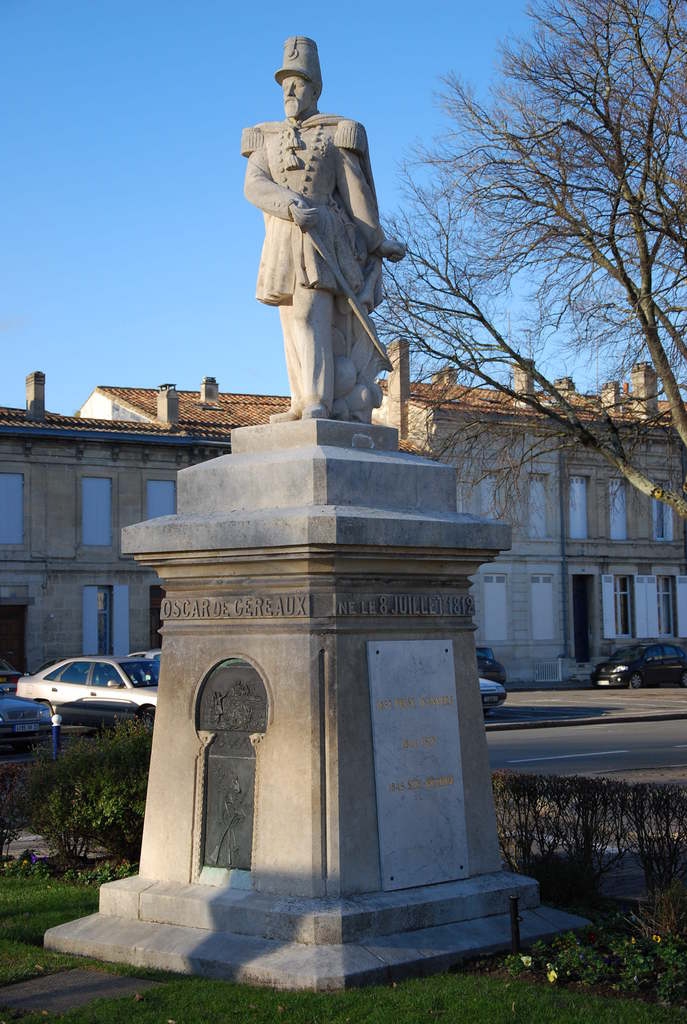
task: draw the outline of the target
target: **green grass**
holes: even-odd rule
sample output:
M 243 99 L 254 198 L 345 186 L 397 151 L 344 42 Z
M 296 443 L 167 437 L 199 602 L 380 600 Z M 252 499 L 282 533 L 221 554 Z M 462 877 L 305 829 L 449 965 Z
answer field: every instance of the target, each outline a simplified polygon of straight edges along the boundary
M 446 974 L 385 987 L 377 987 L 332 994 L 282 993 L 199 979 L 175 980 L 145 992 L 139 999 L 102 1000 L 63 1015 L 61 1024 L 142 1024 L 164 1024 L 173 1020 L 177 1024 L 275 1024 L 405 1024 L 452 1022 L 463 1024 L 632 1024 L 675 1024 L 677 1012 L 655 1006 L 547 990 L 518 981 L 506 982 L 474 975 Z M 23 1019 L 23 1024 L 36 1024 L 46 1018 L 36 1013 Z
M 164 983 L 143 993 L 139 999 L 100 1000 L 60 1017 L 61 1024 L 122 1024 L 166 1024 L 172 1020 L 176 1024 L 271 1024 L 275 1021 L 294 1024 L 414 1024 L 433 1021 L 478 1024 L 627 1024 L 672 1024 L 683 1015 L 680 1011 L 617 998 L 608 999 L 488 975 L 451 973 L 401 983 L 332 994 L 274 992 L 226 982 L 177 977 L 120 966 L 106 969 L 138 976 L 165 978 Z M 42 933 L 52 925 L 93 912 L 97 907 L 98 889 L 40 878 L 5 878 L 0 881 L 0 985 L 77 966 L 84 967 L 94 962 L 42 950 Z M 36 1013 L 22 1017 L 22 1024 L 45 1022 L 45 1015 Z

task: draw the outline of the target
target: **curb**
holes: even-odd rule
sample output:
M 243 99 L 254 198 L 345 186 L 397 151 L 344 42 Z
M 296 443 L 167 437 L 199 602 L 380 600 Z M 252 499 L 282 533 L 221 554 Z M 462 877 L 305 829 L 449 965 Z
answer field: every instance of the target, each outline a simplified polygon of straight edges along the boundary
M 568 727 L 586 725 L 617 723 L 621 724 L 648 721 L 658 721 L 687 720 L 687 712 L 670 713 L 669 712 L 639 715 L 616 715 L 603 717 L 595 716 L 571 719 L 545 720 L 513 722 L 485 722 L 486 731 L 510 731 L 520 729 L 535 729 Z

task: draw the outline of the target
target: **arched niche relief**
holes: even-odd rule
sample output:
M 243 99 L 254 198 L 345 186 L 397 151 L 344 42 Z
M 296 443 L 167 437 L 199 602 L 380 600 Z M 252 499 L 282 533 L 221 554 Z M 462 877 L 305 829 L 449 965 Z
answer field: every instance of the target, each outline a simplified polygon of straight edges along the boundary
M 249 884 L 244 874 L 244 883 L 240 882 L 241 873 L 250 872 L 253 837 L 256 749 L 267 728 L 269 710 L 266 688 L 257 670 L 250 663 L 238 658 L 231 658 L 214 666 L 200 689 L 196 703 L 196 727 L 202 746 L 198 761 L 197 782 L 197 812 L 194 875 L 197 880 L 211 884 Z

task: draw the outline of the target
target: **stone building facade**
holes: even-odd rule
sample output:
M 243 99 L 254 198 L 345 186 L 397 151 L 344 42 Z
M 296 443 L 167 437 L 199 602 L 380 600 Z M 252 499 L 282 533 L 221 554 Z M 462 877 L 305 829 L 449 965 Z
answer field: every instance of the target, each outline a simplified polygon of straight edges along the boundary
M 685 525 L 666 506 L 643 495 L 617 476 L 603 460 L 579 448 L 546 452 L 536 442 L 536 427 L 527 408 L 493 393 L 456 387 L 448 373 L 437 374 L 429 385 L 410 381 L 407 345 L 396 342 L 390 349 L 394 369 L 387 381 L 385 400 L 380 413 L 385 422 L 397 426 L 409 447 L 433 452 L 456 463 L 458 510 L 509 520 L 513 526 L 513 546 L 474 578 L 477 642 L 491 646 L 507 667 L 509 680 L 553 680 L 587 675 L 593 662 L 631 640 L 687 639 L 687 571 Z M 624 398 L 637 409 L 656 410 L 655 377 L 647 364 L 637 365 L 624 389 L 612 381 L 602 392 L 602 400 L 618 406 Z M 673 482 L 684 477 L 679 448 L 663 433 L 648 437 L 641 454 L 654 479 Z M 556 383 L 574 392 L 573 380 L 566 378 Z M 532 383 L 521 379 L 516 385 L 523 390 Z
M 176 473 L 183 467 L 229 452 L 231 426 L 267 421 L 271 412 L 283 410 L 288 400 L 274 397 L 220 395 L 215 378 L 205 378 L 198 392 L 177 391 L 172 384 L 158 389 L 96 388 L 77 416 L 65 416 L 45 411 L 45 376 L 38 371 L 27 376 L 26 409 L 0 408 L 0 655 L 22 670 L 36 670 L 45 660 L 84 653 L 122 653 L 159 646 L 159 609 L 162 596 L 157 576 L 121 553 L 120 529 L 137 521 L 176 511 Z
M 458 510 L 511 521 L 514 545 L 474 578 L 477 642 L 493 647 L 512 681 L 538 679 L 542 682 L 587 675 L 593 662 L 630 639 L 687 639 L 687 561 L 684 523 L 613 475 L 604 462 L 578 449 L 531 454 L 533 425 L 525 409 L 496 396 L 457 387 L 445 372 L 426 384 L 411 381 L 407 345 L 399 341 L 389 348 L 395 370 L 387 377 L 384 402 L 376 419 L 399 428 L 402 448 L 454 461 Z M 231 428 L 268 422 L 270 414 L 288 409 L 288 397 L 221 393 L 214 377 L 204 378 L 198 391 L 180 391 L 167 383 L 156 390 L 98 386 L 73 418 L 45 411 L 45 378 L 38 371 L 28 376 L 26 409 L 0 409 L 0 654 L 22 669 L 35 669 L 47 659 L 82 653 L 121 653 L 158 646 L 160 591 L 157 577 L 120 552 L 120 530 L 128 524 L 175 511 L 176 475 L 179 469 L 230 451 Z M 672 480 L 683 476 L 679 452 L 661 435 L 649 440 L 643 454 L 656 479 Z M 633 371 L 630 396 L 651 395 L 652 371 L 643 364 Z M 618 404 L 620 388 L 607 385 L 605 399 Z

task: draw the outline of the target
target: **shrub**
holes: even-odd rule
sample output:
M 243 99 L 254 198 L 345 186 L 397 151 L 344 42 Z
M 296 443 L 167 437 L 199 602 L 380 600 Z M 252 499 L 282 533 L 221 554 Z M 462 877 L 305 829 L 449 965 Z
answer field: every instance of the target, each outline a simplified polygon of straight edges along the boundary
M 687 876 L 687 790 L 678 785 L 633 784 L 630 788 L 630 796 L 627 808 L 627 824 L 631 850 L 638 856 L 644 872 L 647 891 L 666 889 L 675 881 L 684 881 Z
M 503 858 L 510 870 L 530 875 L 540 862 L 555 859 L 559 843 L 557 823 L 547 814 L 546 798 L 542 786 L 542 777 L 523 773 L 498 771 L 493 774 L 492 780 L 498 835 Z
M 628 789 L 626 784 L 604 779 L 579 777 L 543 776 L 504 772 L 496 772 L 493 779 L 498 834 L 504 860 L 510 869 L 532 875 L 540 882 L 543 898 L 572 904 L 598 899 L 601 878 L 626 852 L 624 815 Z
M 0 768 L 0 856 L 4 855 L 10 843 L 19 836 L 26 821 L 26 765 L 14 763 L 1 763 Z
M 47 842 L 51 851 L 63 865 L 79 866 L 89 853 L 97 849 L 112 856 L 133 861 L 138 859 L 141 843 L 151 744 L 151 731 L 139 721 L 126 721 L 94 738 L 81 738 L 70 741 L 58 761 L 52 761 L 45 753 L 39 754 L 28 775 L 28 800 L 31 825 Z

